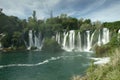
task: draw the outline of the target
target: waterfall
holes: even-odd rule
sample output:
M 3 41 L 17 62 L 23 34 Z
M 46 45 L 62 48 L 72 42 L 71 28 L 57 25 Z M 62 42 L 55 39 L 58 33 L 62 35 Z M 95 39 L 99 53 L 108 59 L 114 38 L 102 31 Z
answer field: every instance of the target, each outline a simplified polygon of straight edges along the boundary
M 120 28 L 118 31 L 119 35 L 120 33 Z
M 63 44 L 62 42 L 63 49 L 68 51 L 68 49 L 66 48 L 68 48 L 66 44 L 67 40 L 68 32 L 66 33 L 65 31 L 63 35 L 64 39 L 63 37 Z
M 75 47 L 75 31 L 73 30 L 72 29 L 69 33 L 69 49 L 72 51 Z
M 81 44 L 82 46 L 81 41 L 81 35 L 79 31 L 77 36 L 78 36 L 77 40 L 78 39 L 77 43 L 78 42 L 77 50 L 79 51 L 82 51 L 82 47 Z
M 99 31 L 98 42 L 97 41 L 98 46 L 101 46 L 101 34 L 99 29 Z
M 41 48 L 42 44 L 42 41 L 40 37 L 41 37 L 41 33 L 38 33 L 38 38 L 34 33 L 35 37 L 35 47 L 37 47 L 37 49 L 41 50 L 42 46 Z
M 36 32 L 34 32 L 34 33 L 33 35 L 32 30 L 29 30 L 29 45 L 28 50 L 29 50 L 33 47 L 37 48 L 37 49 L 41 50 L 43 42 L 41 38 L 41 34 L 39 32 L 37 37 L 36 33 L 35 35 Z M 33 38 L 33 36 L 34 36 L 34 37 Z
M 98 31 L 99 34 L 98 37 L 97 36 L 94 40 L 94 35 L 97 35 L 95 34 L 97 30 L 95 30 L 92 34 L 89 30 L 84 33 L 80 33 L 78 30 L 78 32 L 76 31 L 75 33 L 75 30 L 71 30 L 67 32 L 63 32 L 63 34 L 59 32 L 57 32 L 55 37 L 54 39 L 59 43 L 57 44 L 62 45 L 62 49 L 64 49 L 66 51 L 90 51 L 90 50 L 94 44 L 95 44 L 97 43 L 100 47 L 102 44 L 106 44 L 108 43 L 110 39 L 109 34 L 109 29 L 105 28 L 102 28 L 104 29 Z M 34 47 L 40 50 L 41 50 L 41 47 L 42 49 L 44 39 L 41 38 L 41 33 L 39 32 L 36 33 L 34 30 L 34 34 L 32 30 L 29 30 L 29 45 L 28 50 L 30 50 L 32 46 L 33 47 Z M 120 33 L 120 30 L 117 32 Z
M 39 42 L 37 41 L 39 41 L 34 31 L 34 46 L 36 46 L 36 48 L 39 44 Z
M 102 34 L 101 36 L 101 31 L 99 29 L 98 43 L 97 41 L 98 46 L 100 46 L 106 44 L 110 41 L 109 29 L 107 28 L 103 28 L 102 30 Z
M 86 31 L 87 35 L 87 44 L 86 51 L 89 51 L 91 47 L 91 43 L 90 36 L 90 31 Z
M 118 31 L 118 42 L 120 39 L 120 28 Z
M 105 28 L 103 28 L 103 29 L 102 42 L 103 44 L 107 44 L 109 41 L 109 29 Z
M 85 40 L 84 40 L 84 45 L 81 39 L 81 35 L 80 32 L 77 32 L 77 35 L 75 35 L 75 31 L 74 30 L 70 30 L 69 32 L 66 33 L 66 32 L 64 32 L 64 35 L 63 35 L 64 37 L 63 37 L 63 42 L 62 45 L 64 46 L 62 48 L 67 51 L 90 51 L 91 48 L 91 43 L 92 41 L 91 40 L 92 40 L 92 38 L 93 38 L 94 34 L 92 34 L 92 38 L 90 37 L 90 31 L 86 31 L 87 34 L 87 36 L 85 37 Z M 58 40 L 58 37 L 56 37 L 56 40 Z M 58 36 L 58 33 L 55 35 Z M 76 42 L 76 41 L 78 41 Z M 77 43 L 75 44 L 75 43 Z M 83 45 L 83 47 L 82 46 Z M 83 47 L 85 47 L 83 48 Z M 76 38 L 77 38 L 77 39 Z M 86 42 L 85 42 L 86 41 Z M 83 50 L 84 49 L 84 50 Z
M 58 43 L 59 45 L 60 43 L 60 32 L 57 32 L 56 36 L 56 40 Z
M 92 34 L 90 39 L 91 43 L 90 41 L 91 45 L 91 47 L 93 43 L 93 39 L 95 38 L 93 38 L 97 30 L 95 30 Z
M 34 46 L 33 41 L 33 37 L 32 30 L 29 30 L 29 47 L 26 49 L 30 50 L 32 46 L 33 47 Z
M 63 49 L 66 51 L 90 51 L 90 49 L 94 46 L 92 45 L 98 44 L 100 46 L 108 43 L 110 39 L 109 34 L 109 29 L 105 28 L 101 29 L 103 30 L 95 30 L 92 34 L 89 30 L 84 33 L 81 34 L 78 30 L 78 32 L 76 32 L 78 34 L 75 34 L 75 31 L 76 30 L 71 30 L 67 32 L 64 32 L 63 35 L 63 39 L 62 36 L 60 38 L 60 32 L 57 32 L 56 35 L 56 41 L 60 44 L 62 44 L 62 50 Z M 98 31 L 98 35 L 98 37 L 96 36 L 96 38 L 95 40 L 94 37 L 96 35 L 97 35 L 97 34 L 94 33 L 96 33 L 96 31 Z M 120 34 L 120 31 L 119 32 Z M 62 43 L 61 42 L 62 40 Z
M 62 46 L 63 44 L 63 49 L 67 51 L 71 51 L 75 49 L 75 31 L 73 30 L 70 31 L 66 33 L 67 32 L 64 32 L 64 36 Z

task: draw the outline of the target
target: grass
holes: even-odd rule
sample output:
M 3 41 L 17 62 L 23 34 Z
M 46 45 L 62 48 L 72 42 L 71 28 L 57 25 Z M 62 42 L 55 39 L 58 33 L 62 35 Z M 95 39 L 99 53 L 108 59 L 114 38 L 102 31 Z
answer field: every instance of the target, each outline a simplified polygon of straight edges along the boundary
M 100 66 L 91 65 L 89 69 L 87 71 L 86 76 L 82 77 L 78 76 L 71 77 L 73 78 L 70 80 L 120 80 L 120 49 L 114 49 L 116 50 L 112 51 L 111 60 L 109 63 L 104 65 L 105 66 L 102 66 L 98 65 Z

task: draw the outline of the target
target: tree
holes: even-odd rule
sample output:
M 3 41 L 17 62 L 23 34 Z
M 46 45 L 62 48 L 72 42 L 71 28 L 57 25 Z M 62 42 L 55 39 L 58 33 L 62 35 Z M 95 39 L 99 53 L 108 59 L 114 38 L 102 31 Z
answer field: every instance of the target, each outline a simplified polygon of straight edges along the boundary
M 83 25 L 82 23 L 80 30 L 82 31 L 91 30 L 92 28 L 90 24 L 86 23 L 84 23 Z
M 37 21 L 36 15 L 36 11 L 33 11 L 33 15 L 32 13 L 33 17 L 33 20 L 36 21 Z
M 14 46 L 18 47 L 21 43 L 21 41 L 22 33 L 18 32 L 14 32 L 13 36 L 12 37 L 12 42 L 13 46 Z

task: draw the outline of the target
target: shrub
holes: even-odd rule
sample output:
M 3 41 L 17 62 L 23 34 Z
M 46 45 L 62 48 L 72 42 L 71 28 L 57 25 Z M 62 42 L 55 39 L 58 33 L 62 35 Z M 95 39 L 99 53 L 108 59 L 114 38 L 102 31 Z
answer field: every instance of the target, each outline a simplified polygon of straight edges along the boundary
M 62 51 L 61 47 L 54 39 L 46 38 L 43 44 L 42 50 L 45 51 L 58 52 Z

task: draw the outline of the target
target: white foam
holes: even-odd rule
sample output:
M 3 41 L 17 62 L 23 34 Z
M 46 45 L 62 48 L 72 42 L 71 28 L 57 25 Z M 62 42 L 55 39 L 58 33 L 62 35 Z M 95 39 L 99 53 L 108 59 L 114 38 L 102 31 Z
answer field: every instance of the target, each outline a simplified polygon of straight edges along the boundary
M 0 65 L 0 68 L 11 67 L 15 67 L 20 66 L 18 67 L 22 66 L 21 67 L 23 66 L 26 67 L 37 66 L 47 63 L 50 61 L 52 61 L 60 59 L 60 57 L 52 57 L 49 59 L 47 59 L 41 62 L 34 64 L 12 64 L 4 65 Z
M 82 55 L 78 55 L 76 56 L 64 56 L 52 57 L 49 59 L 47 59 L 41 62 L 34 64 L 12 64 L 4 65 L 0 65 L 0 68 L 11 67 L 26 67 L 37 66 L 48 63 L 51 61 L 59 60 L 59 59 L 63 58 L 74 57 L 78 57 Z
M 99 65 L 109 63 L 110 59 L 109 57 L 105 57 L 101 58 L 90 58 L 94 60 L 95 60 L 94 64 L 98 64 Z

